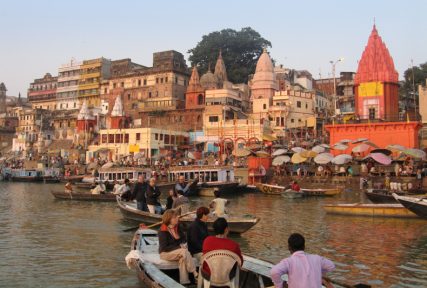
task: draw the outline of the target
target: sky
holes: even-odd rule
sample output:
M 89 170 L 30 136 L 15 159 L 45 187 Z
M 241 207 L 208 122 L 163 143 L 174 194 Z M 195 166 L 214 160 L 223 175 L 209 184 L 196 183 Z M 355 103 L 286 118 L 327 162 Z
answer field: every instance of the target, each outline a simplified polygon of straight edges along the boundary
M 152 53 L 171 49 L 179 51 L 188 59 L 187 51 L 197 45 L 203 35 L 228 28 L 239 30 L 244 27 L 252 27 L 273 44 L 270 53 L 277 63 L 293 69 L 310 71 L 315 78 L 332 76 L 330 60 L 345 59 L 336 65 L 336 76 L 341 71 L 355 71 L 375 21 L 379 33 L 391 53 L 400 78 L 405 70 L 411 66 L 411 58 L 415 66 L 427 61 L 427 1 L 419 0 L 408 1 L 382 0 L 325 1 L 307 0 L 303 1 L 237 0 L 228 1 L 164 0 L 149 1 L 125 0 L 116 1 L 80 0 L 67 1 L 49 0 L 0 0 L 0 82 L 4 82 L 8 90 L 7 95 L 17 96 L 19 92 L 25 97 L 30 83 L 36 78 L 41 78 L 47 72 L 57 76 L 59 66 L 68 62 L 73 58 L 80 60 L 104 57 L 112 60 L 126 58 L 146 66 L 152 66 Z

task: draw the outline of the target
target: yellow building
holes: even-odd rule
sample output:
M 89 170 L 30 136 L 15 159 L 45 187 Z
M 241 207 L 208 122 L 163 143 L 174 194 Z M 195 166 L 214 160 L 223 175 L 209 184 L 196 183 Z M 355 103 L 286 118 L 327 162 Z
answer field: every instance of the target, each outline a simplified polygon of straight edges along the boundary
M 108 79 L 110 76 L 111 61 L 102 57 L 97 59 L 89 60 L 84 60 L 80 68 L 80 77 L 78 87 L 78 97 L 80 105 L 86 100 L 87 103 L 90 108 L 95 107 L 99 107 L 101 103 L 100 98 L 100 93 L 101 83 L 103 79 Z
M 137 153 L 141 153 L 149 158 L 154 158 L 167 150 L 173 150 L 180 145 L 188 144 L 189 135 L 187 132 L 175 131 L 165 129 L 149 128 L 128 128 L 126 129 L 103 129 L 99 131 L 99 143 L 96 145 L 90 145 L 88 148 L 87 157 L 87 161 L 97 156 L 97 154 L 101 151 L 105 152 L 109 159 L 115 161 L 121 158 L 129 155 L 133 155 Z

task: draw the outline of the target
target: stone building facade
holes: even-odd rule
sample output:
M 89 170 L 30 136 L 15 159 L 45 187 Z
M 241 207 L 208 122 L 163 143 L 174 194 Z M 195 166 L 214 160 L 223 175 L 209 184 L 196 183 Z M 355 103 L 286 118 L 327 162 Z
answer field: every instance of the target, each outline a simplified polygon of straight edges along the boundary
M 53 76 L 47 72 L 43 78 L 35 79 L 31 84 L 27 94 L 28 100 L 32 105 L 33 109 L 38 109 L 55 110 L 57 107 L 57 101 L 56 97 L 57 89 L 57 83 L 58 77 Z

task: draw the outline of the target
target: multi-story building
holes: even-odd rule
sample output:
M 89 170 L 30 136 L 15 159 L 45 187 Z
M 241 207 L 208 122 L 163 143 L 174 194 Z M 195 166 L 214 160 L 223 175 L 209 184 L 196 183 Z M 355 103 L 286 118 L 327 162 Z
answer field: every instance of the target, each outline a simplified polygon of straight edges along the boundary
M 101 103 L 100 96 L 100 91 L 102 80 L 110 78 L 111 68 L 111 61 L 107 59 L 103 58 L 97 58 L 99 59 L 84 60 L 80 67 L 80 76 L 78 84 L 78 97 L 80 105 L 85 101 L 86 101 L 89 107 L 99 107 Z
M 418 111 L 421 117 L 422 124 L 421 135 L 421 148 L 426 148 L 427 146 L 427 78 L 425 84 L 426 85 L 419 85 L 418 87 L 419 103 L 419 111 Z
M 58 74 L 57 97 L 57 101 L 56 110 L 75 110 L 79 109 L 79 102 L 78 98 L 79 94 L 79 88 L 80 70 L 82 62 L 71 60 L 70 63 L 64 64 L 58 69 Z
M 5 85 L 2 81 L 2 83 L 0 83 L 0 113 L 5 113 L 7 109 L 6 104 L 6 94 L 7 90 Z
M 30 88 L 28 90 L 28 100 L 32 105 L 33 109 L 37 109 L 56 110 L 56 97 L 57 81 L 58 77 L 53 77 L 50 73 L 46 73 L 44 77 L 39 79 L 35 79 L 33 83 L 30 84 Z

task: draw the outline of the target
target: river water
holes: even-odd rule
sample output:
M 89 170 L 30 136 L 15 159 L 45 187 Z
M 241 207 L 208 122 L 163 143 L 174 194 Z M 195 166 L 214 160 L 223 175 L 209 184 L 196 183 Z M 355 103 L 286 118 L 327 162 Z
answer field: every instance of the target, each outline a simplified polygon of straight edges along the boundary
M 55 200 L 50 193 L 51 189 L 63 189 L 61 184 L 44 184 L 0 182 L 0 287 L 139 287 L 134 272 L 127 269 L 123 259 L 129 250 L 132 232 L 123 232 L 123 229 L 136 225 L 123 219 L 115 203 L 91 203 Z M 360 202 L 362 197 L 357 191 L 346 190 L 342 195 L 332 198 L 285 199 L 279 196 L 270 196 L 259 193 L 248 193 L 231 199 L 230 207 L 232 214 L 255 215 L 262 219 L 252 230 L 234 239 L 240 243 L 243 252 L 275 263 L 290 254 L 287 250 L 287 237 L 294 232 L 301 232 L 306 238 L 307 252 L 320 254 L 333 260 L 337 267 L 330 277 L 352 283 L 366 283 L 379 287 L 427 287 L 427 221 L 419 219 L 408 220 L 334 216 L 324 214 L 322 204 L 338 202 Z M 191 199 L 193 207 L 209 203 L 209 198 Z

